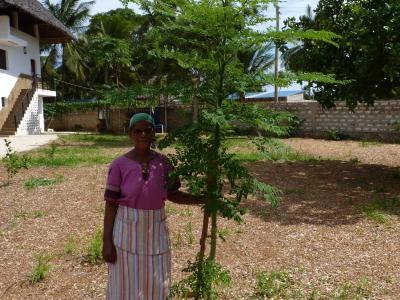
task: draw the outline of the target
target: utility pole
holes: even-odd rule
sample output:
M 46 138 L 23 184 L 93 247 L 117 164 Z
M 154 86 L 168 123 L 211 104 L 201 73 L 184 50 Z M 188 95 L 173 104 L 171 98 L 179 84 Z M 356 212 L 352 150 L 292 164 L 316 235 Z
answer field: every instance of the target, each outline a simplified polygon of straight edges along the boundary
M 279 53 L 278 44 L 279 43 L 275 42 L 275 77 L 274 90 L 275 102 L 277 102 L 279 101 L 278 92 L 278 83 L 277 83 L 279 76 Z M 280 16 L 279 5 L 277 1 L 274 5 L 275 5 L 276 11 L 276 32 L 279 32 L 280 30 L 279 25 L 280 27 L 279 14 Z

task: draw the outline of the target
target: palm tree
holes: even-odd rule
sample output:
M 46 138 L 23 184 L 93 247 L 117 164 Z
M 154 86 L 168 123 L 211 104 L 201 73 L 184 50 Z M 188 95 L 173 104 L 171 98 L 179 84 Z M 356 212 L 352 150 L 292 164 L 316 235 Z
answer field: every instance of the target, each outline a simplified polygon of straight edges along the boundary
M 297 56 L 302 56 L 302 55 L 305 50 L 304 43 L 287 49 L 283 52 L 282 57 L 283 64 L 285 68 L 290 69 L 290 63 L 295 60 Z M 312 11 L 311 5 L 307 5 L 306 12 L 306 14 L 299 17 L 300 21 L 305 24 L 309 24 L 310 25 L 306 28 L 310 28 L 315 21 L 315 16 Z
M 52 62 L 54 68 L 54 63 L 61 62 L 58 68 L 60 71 L 62 80 L 66 80 L 67 73 L 71 73 L 77 80 L 84 80 L 87 67 L 83 58 L 82 57 L 82 47 L 85 43 L 85 39 L 78 39 L 76 40 L 64 45 L 64 44 L 59 47 L 55 45 L 51 45 L 47 50 L 49 54 L 45 60 L 44 65 L 47 68 L 43 71 L 49 75 L 47 70 Z M 88 1 L 74 0 L 62 0 L 56 3 L 52 3 L 51 0 L 44 0 L 43 5 L 62 23 L 76 35 L 78 35 L 82 30 L 84 24 L 90 16 L 90 7 L 96 2 L 92 0 Z M 54 58 L 58 56 L 58 60 Z
M 243 65 L 244 69 L 244 73 L 250 75 L 251 78 L 257 79 L 258 74 L 263 73 L 273 66 L 274 62 L 274 57 L 273 50 L 274 46 L 272 43 L 268 43 L 260 47 L 255 47 L 255 46 L 251 48 L 246 51 L 239 54 L 239 58 Z M 245 93 L 240 91 L 239 96 L 241 101 L 245 101 Z M 253 89 L 259 89 L 262 87 L 254 86 Z

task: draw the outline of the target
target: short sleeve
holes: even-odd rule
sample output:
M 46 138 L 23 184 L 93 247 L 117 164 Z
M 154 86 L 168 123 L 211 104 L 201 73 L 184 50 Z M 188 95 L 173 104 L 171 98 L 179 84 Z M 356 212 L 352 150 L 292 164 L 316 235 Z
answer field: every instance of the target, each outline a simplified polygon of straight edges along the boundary
M 121 196 L 121 190 L 120 188 L 122 179 L 121 176 L 121 171 L 119 166 L 114 161 L 110 166 L 108 172 L 107 180 L 106 185 L 104 196 L 105 201 L 111 201 L 113 202 L 118 200 Z
M 181 185 L 181 184 L 180 180 L 178 176 L 174 177 L 171 177 L 171 174 L 174 170 L 174 166 L 169 163 L 165 157 L 166 166 L 166 170 L 167 186 L 167 191 L 168 193 L 172 193 L 176 192 L 180 189 Z

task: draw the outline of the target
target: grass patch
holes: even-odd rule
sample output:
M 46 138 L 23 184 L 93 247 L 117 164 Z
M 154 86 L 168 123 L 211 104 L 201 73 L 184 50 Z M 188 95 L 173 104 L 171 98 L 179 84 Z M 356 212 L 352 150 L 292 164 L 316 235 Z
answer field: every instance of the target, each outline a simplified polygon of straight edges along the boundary
M 400 205 L 399 196 L 393 196 L 395 197 L 379 199 L 369 204 L 362 207 L 361 210 L 363 215 L 368 219 L 380 224 L 390 224 L 390 215 L 397 214 L 397 216 L 400 212 Z
M 48 213 L 44 211 L 35 211 L 32 213 L 32 217 L 35 218 L 37 218 L 44 217 L 48 215 Z
M 316 160 L 316 158 L 312 156 L 307 154 L 301 153 L 286 145 L 280 141 L 276 139 L 270 139 L 264 144 L 259 146 L 259 148 L 263 148 L 262 152 L 267 160 L 274 161 L 305 161 Z
M 362 141 L 359 143 L 360 147 L 365 147 L 378 146 L 382 146 L 383 144 L 382 142 L 374 141 Z
M 109 163 L 117 156 L 113 153 L 106 154 L 100 150 L 103 150 L 99 147 L 89 146 L 73 146 L 69 147 L 65 146 L 61 146 L 63 147 L 58 147 L 53 156 L 48 156 L 48 150 L 44 148 L 36 150 L 32 157 L 30 164 L 33 166 L 58 167 L 65 166 L 69 166 L 71 167 L 80 165 L 89 166 L 100 164 L 105 164 Z
M 291 299 L 291 288 L 294 284 L 293 280 L 289 277 L 288 273 L 281 271 L 274 271 L 270 273 L 260 272 L 257 276 L 257 284 L 255 296 L 256 299 Z
M 363 279 L 358 282 L 359 283 L 354 284 L 350 283 L 345 284 L 341 287 L 334 291 L 332 293 L 328 299 L 339 300 L 356 300 L 373 299 L 373 294 L 369 286 L 368 280 L 364 279 Z M 321 299 L 321 300 L 327 298 L 318 298 Z
M 57 177 L 53 179 L 49 179 L 38 177 L 37 178 L 33 177 L 28 180 L 24 182 L 24 186 L 29 189 L 32 189 L 37 188 L 41 186 L 49 186 L 62 182 L 64 178 L 62 175 L 58 175 Z
M 77 249 L 77 241 L 73 237 L 69 237 L 68 241 L 67 242 L 64 247 L 64 253 L 70 255 L 76 253 Z
M 256 139 L 253 141 L 247 138 L 242 138 L 229 138 L 224 145 L 228 148 L 233 148 L 234 154 L 237 159 L 243 161 L 251 162 L 263 160 L 276 161 L 305 161 L 316 160 L 316 158 L 308 154 L 301 153 L 286 145 L 277 139 Z
M 89 247 L 88 248 L 87 261 L 91 264 L 97 264 L 101 262 L 103 258 L 102 255 L 103 240 L 102 239 L 103 234 L 101 228 L 96 228 L 95 232 L 90 241 Z
M 91 134 L 74 134 L 60 137 L 57 141 L 52 143 L 48 146 L 37 149 L 30 152 L 31 155 L 30 166 L 36 166 L 55 167 L 68 166 L 72 167 L 77 166 L 90 166 L 98 164 L 108 164 L 119 154 L 114 151 L 110 151 L 108 149 L 130 147 L 131 143 L 127 135 L 113 135 Z
M 30 282 L 33 284 L 43 280 L 47 275 L 49 272 L 51 268 L 50 261 L 50 256 L 41 254 L 36 257 L 36 263 L 30 275 L 29 276 Z
M 259 153 L 254 153 L 238 152 L 240 153 L 235 153 L 235 158 L 241 161 L 246 162 L 252 162 L 261 161 L 265 159 L 265 157 L 263 154 Z
M 70 143 L 85 143 L 93 146 L 102 147 L 109 147 L 113 148 L 124 147 L 128 147 L 132 145 L 129 139 L 128 135 L 122 135 L 100 134 L 75 134 L 63 136 L 60 140 L 64 145 Z
M 294 299 L 299 300 L 355 300 L 373 299 L 373 295 L 367 279 L 363 279 L 356 283 L 348 283 L 334 288 L 330 291 L 321 291 L 315 287 L 311 286 L 302 286 L 300 282 L 295 281 L 290 274 L 284 271 L 273 271 L 269 273 L 263 272 L 257 273 L 256 288 L 253 299 L 281 299 L 290 300 Z

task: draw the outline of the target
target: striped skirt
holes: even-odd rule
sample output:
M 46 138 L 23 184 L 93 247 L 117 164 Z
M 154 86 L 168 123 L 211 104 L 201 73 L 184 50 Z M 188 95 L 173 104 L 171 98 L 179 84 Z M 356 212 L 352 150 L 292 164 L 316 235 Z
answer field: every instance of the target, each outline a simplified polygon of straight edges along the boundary
M 114 225 L 113 234 L 113 238 L 117 253 L 117 259 L 115 264 L 108 264 L 108 273 L 107 300 L 164 300 L 168 298 L 171 284 L 171 256 L 169 234 L 166 222 L 166 217 L 164 209 L 154 210 L 146 210 L 134 209 L 123 206 L 119 206 Z

